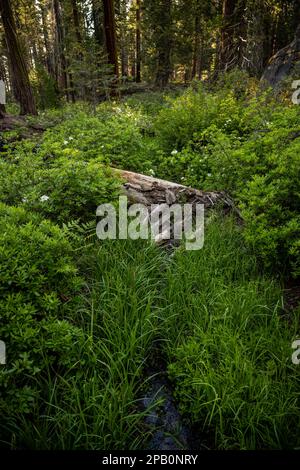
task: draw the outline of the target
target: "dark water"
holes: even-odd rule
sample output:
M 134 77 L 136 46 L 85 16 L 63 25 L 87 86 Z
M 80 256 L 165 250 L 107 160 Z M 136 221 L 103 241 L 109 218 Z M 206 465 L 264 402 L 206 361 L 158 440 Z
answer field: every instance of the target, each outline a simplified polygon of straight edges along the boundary
M 148 444 L 148 450 L 155 450 L 159 451 L 168 450 L 190 450 L 191 433 L 187 426 L 183 423 L 182 418 L 178 410 L 172 394 L 172 390 L 164 373 L 159 373 L 150 379 L 148 388 L 142 401 L 145 410 L 150 408 L 151 410 L 145 420 L 147 427 L 153 430 L 152 438 Z M 152 410 L 151 407 L 156 401 L 160 402 Z

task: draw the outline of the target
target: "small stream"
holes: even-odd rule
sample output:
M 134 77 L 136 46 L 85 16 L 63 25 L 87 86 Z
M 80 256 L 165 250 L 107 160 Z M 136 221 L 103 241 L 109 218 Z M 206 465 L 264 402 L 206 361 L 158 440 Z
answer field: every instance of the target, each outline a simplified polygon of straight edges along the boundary
M 164 363 L 159 361 L 157 366 L 146 369 L 145 374 L 148 377 L 146 389 L 142 398 L 142 406 L 144 411 L 149 411 L 145 419 L 145 426 L 152 432 L 152 436 L 147 445 L 147 450 L 166 451 L 187 450 L 202 450 L 201 442 L 196 438 L 191 426 L 183 419 L 178 409 L 178 405 L 174 397 L 174 391 L 171 383 L 168 378 Z M 156 364 L 155 359 L 152 363 Z

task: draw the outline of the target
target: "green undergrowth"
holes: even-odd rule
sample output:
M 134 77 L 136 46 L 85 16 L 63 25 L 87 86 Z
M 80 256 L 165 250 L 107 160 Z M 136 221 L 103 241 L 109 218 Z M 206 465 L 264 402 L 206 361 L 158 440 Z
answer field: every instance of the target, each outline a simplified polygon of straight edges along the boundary
M 207 231 L 204 248 L 199 252 L 178 251 L 167 274 L 166 307 L 169 316 L 166 333 L 169 362 L 168 371 L 174 382 L 176 397 L 179 401 L 181 411 L 198 426 L 199 436 L 211 433 L 211 440 L 217 448 L 230 449 L 292 448 L 299 445 L 300 416 L 299 411 L 299 368 L 291 360 L 291 342 L 299 333 L 299 311 L 287 314 L 283 309 L 280 285 L 259 273 L 256 259 L 245 250 L 240 232 L 229 223 L 213 223 Z
M 93 163 L 142 173 L 181 183 L 203 190 L 226 190 L 234 199 L 246 223 L 243 235 L 247 243 L 253 247 L 261 263 L 269 270 L 284 272 L 286 277 L 300 277 L 299 193 L 300 169 L 299 157 L 300 135 L 299 131 L 300 108 L 292 103 L 285 94 L 281 96 L 259 88 L 258 84 L 241 73 L 232 72 L 212 90 L 202 84 L 195 84 L 184 91 L 166 94 L 150 92 L 126 98 L 119 102 L 100 103 L 94 113 L 86 104 L 80 103 L 41 113 L 40 119 L 47 129 L 39 140 L 22 142 L 8 148 L 6 159 L 4 151 L 1 166 L 3 192 L 12 191 L 19 186 L 22 190 L 16 193 L 17 200 L 10 195 L 3 202 L 18 204 L 27 196 L 28 181 L 38 165 L 49 172 L 48 187 L 33 181 L 34 189 L 46 191 L 54 179 L 60 180 L 53 169 L 62 168 L 62 174 L 77 165 L 78 172 L 93 172 Z M 82 203 L 88 202 L 88 197 L 83 193 Z M 37 197 L 31 190 L 28 198 Z M 55 205 L 60 205 L 55 196 Z M 22 165 L 26 167 L 22 175 Z
M 145 425 L 145 413 L 140 402 L 147 387 L 148 377 L 143 373 L 155 344 L 162 344 L 162 355 L 167 357 L 167 369 L 174 386 L 176 400 L 183 415 L 196 431 L 213 448 L 239 448 L 246 449 L 295 447 L 299 445 L 299 371 L 291 360 L 291 343 L 297 335 L 299 316 L 286 313 L 282 307 L 280 285 L 258 273 L 255 257 L 248 252 L 241 240 L 240 232 L 230 220 L 225 224 L 217 218 L 207 229 L 204 250 L 188 252 L 181 248 L 172 257 L 147 242 L 126 241 L 102 242 L 77 252 L 78 271 L 71 274 L 77 282 L 84 280 L 77 302 L 71 292 L 62 310 L 57 300 L 48 314 L 42 298 L 28 297 L 26 310 L 7 292 L 7 314 L 0 333 L 7 340 L 9 369 L 1 369 L 2 407 L 1 435 L 3 443 L 17 448 L 54 449 L 135 449 L 145 447 L 153 430 Z M 26 296 L 30 286 L 28 282 L 18 285 L 19 295 Z M 39 248 L 46 258 L 50 248 L 45 239 Z M 65 281 L 63 287 L 55 286 L 57 292 L 67 294 Z M 41 264 L 35 266 L 35 277 L 40 272 Z M 25 263 L 23 251 L 17 264 Z M 39 260 L 42 254 L 33 247 Z
M 64 315 L 59 305 L 54 322 L 54 311 L 51 317 L 39 302 L 35 307 L 28 299 L 28 309 L 17 310 L 13 317 L 9 309 L 0 330 L 1 337 L 6 339 L 8 368 L 1 369 L 1 444 L 18 448 L 45 449 L 139 449 L 145 441 L 150 430 L 143 429 L 143 418 L 146 411 L 141 411 L 139 400 L 142 395 L 142 385 L 146 379 L 143 375 L 143 368 L 153 342 L 159 333 L 163 308 L 159 305 L 161 274 L 165 258 L 156 247 L 134 242 L 107 242 L 77 254 L 78 267 L 85 272 L 85 282 L 76 305 L 71 305 L 71 296 L 64 310 Z M 17 401 L 19 394 L 27 406 L 22 408 Z M 7 299 L 7 307 L 12 307 L 14 299 Z M 23 380 L 23 389 L 17 380 Z M 31 288 L 27 283 L 22 290 Z M 71 319 L 68 327 L 66 317 Z M 77 336 L 72 337 L 72 328 Z M 49 253 L 44 246 L 45 256 Z M 65 320 L 58 320 L 62 314 Z M 66 293 L 65 284 L 61 289 Z M 41 269 L 38 264 L 36 274 Z
M 145 448 L 153 431 L 145 423 L 145 411 L 140 404 L 149 379 L 144 372 L 156 346 L 160 345 L 180 411 L 197 436 L 209 448 L 232 449 L 299 448 L 299 367 L 292 363 L 292 343 L 299 335 L 299 310 L 286 311 L 282 296 L 281 278 L 299 277 L 299 167 L 299 107 L 259 89 L 253 81 L 231 75 L 227 82 L 237 86 L 217 85 L 214 90 L 201 85 L 168 96 L 153 92 L 99 105 L 94 113 L 83 103 L 43 112 L 39 118 L 47 130 L 38 138 L 7 143 L 2 138 L 0 158 L 0 338 L 7 346 L 7 364 L 0 369 L 0 440 L 3 447 L 34 449 L 134 449 Z M 98 204 L 118 201 L 121 181 L 110 168 L 117 167 L 188 184 L 200 189 L 226 190 L 234 199 L 244 219 L 243 227 L 215 215 L 207 226 L 203 250 L 188 252 L 182 246 L 171 255 L 145 241 L 97 241 L 95 235 L 95 215 Z

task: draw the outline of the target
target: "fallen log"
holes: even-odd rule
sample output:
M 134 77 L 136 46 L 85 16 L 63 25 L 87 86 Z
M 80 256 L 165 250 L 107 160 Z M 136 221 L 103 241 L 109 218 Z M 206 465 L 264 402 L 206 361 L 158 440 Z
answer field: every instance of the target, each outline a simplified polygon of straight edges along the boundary
M 154 204 L 161 204 L 165 203 L 169 205 L 178 203 L 181 204 L 187 203 L 192 204 L 203 204 L 206 209 L 210 209 L 220 207 L 226 212 L 232 212 L 241 219 L 240 213 L 235 206 L 233 201 L 225 191 L 203 191 L 185 186 L 180 184 L 160 179 L 124 170 L 112 169 L 125 181 L 123 185 L 123 192 L 128 198 L 130 204 L 138 203 L 146 205 L 148 207 Z
M 25 117 L 21 116 L 13 116 L 6 113 L 0 120 L 0 152 L 2 151 L 4 143 L 12 143 L 26 139 L 30 139 L 34 137 L 39 135 L 46 130 L 43 126 L 37 123 L 31 123 L 27 121 Z M 8 136 L 10 131 L 15 131 L 12 136 Z
M 190 204 L 192 207 L 192 218 L 196 213 L 196 207 L 199 203 L 203 205 L 206 213 L 213 209 L 219 209 L 225 215 L 230 213 L 234 215 L 238 223 L 242 223 L 242 218 L 233 201 L 225 191 L 202 191 L 176 183 L 132 172 L 128 171 L 120 170 L 114 168 L 113 171 L 123 179 L 123 194 L 127 196 L 129 206 L 133 204 L 141 204 L 147 208 L 150 220 L 157 210 L 157 205 L 165 204 L 171 206 L 174 204 Z M 154 239 L 157 244 L 169 247 L 180 245 L 180 241 L 175 234 L 179 232 L 184 234 L 185 228 L 184 216 L 179 222 L 171 221 L 170 227 L 166 231 L 162 224 L 160 224 L 160 231 Z
M 18 116 L 14 116 L 6 114 L 3 114 L 0 121 L 0 131 L 6 131 L 15 130 L 19 128 L 24 127 L 26 124 L 24 117 Z
M 24 131 L 24 132 L 28 131 L 30 132 L 35 131 L 42 132 L 46 130 L 43 126 L 37 123 L 32 123 L 28 122 L 24 116 L 15 116 L 7 114 L 4 114 L 0 120 L 0 131 L 2 132 L 14 130 L 19 131 Z M 24 138 L 28 137 L 25 133 Z

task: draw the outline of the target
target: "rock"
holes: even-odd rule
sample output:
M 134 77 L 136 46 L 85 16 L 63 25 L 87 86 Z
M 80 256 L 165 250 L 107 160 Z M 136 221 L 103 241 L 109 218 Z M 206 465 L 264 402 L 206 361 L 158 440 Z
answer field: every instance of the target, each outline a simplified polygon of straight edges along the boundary
M 296 31 L 294 40 L 289 45 L 284 48 L 280 50 L 270 59 L 269 63 L 264 72 L 261 78 L 262 81 L 268 82 L 271 86 L 275 86 L 282 80 L 292 73 L 298 65 L 300 68 L 300 24 Z

